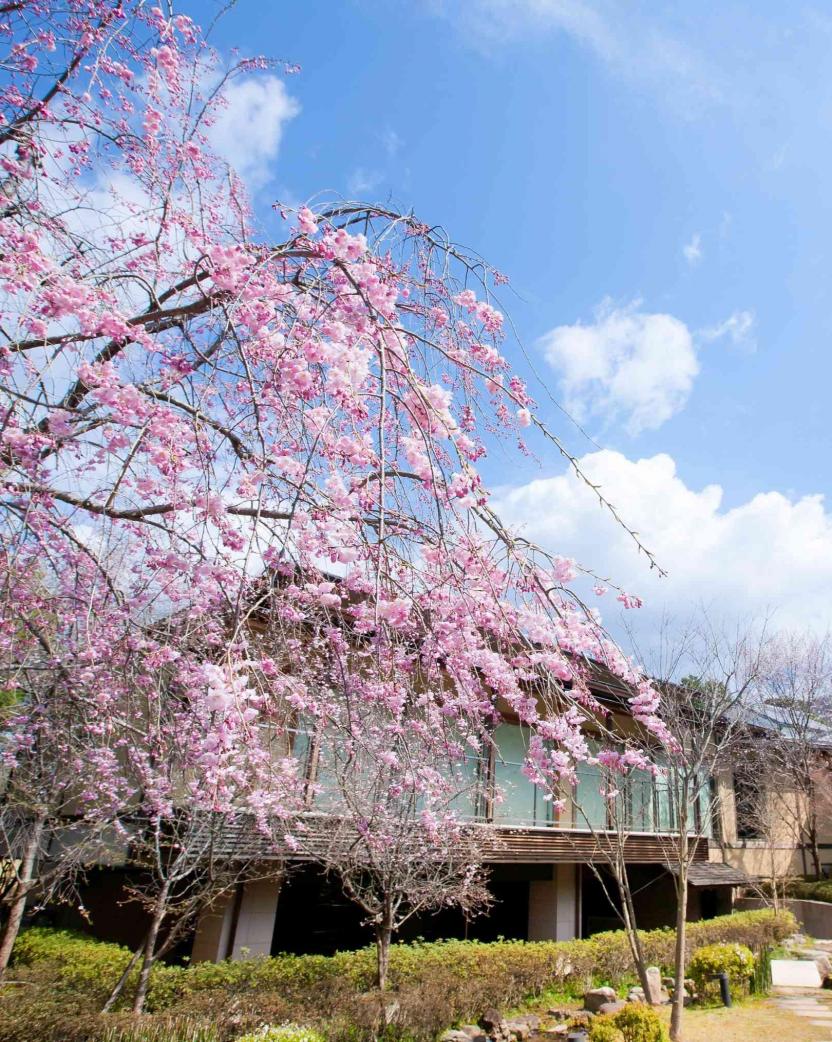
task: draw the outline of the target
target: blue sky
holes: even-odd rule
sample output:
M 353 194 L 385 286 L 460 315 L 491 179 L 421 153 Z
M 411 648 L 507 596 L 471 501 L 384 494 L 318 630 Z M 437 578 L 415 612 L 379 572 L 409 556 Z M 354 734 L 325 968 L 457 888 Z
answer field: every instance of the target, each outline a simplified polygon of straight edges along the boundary
M 537 394 L 543 411 L 655 549 L 671 577 L 657 585 L 550 454 L 518 470 L 496 457 L 487 476 L 508 515 L 544 542 L 596 565 L 657 604 L 679 610 L 694 599 L 715 600 L 734 613 L 777 607 L 785 624 L 825 626 L 832 620 L 832 521 L 821 498 L 830 492 L 828 408 L 832 322 L 828 294 L 832 255 L 832 208 L 827 201 L 832 122 L 832 8 L 767 2 L 690 5 L 589 0 L 338 0 L 271 3 L 240 0 L 215 31 L 217 46 L 278 55 L 303 66 L 262 109 L 275 123 L 250 170 L 258 199 L 307 200 L 323 189 L 413 208 L 509 274 L 513 293 L 503 297 L 530 357 L 554 396 L 579 417 L 594 441 L 588 441 Z M 206 24 L 214 5 L 192 1 L 185 9 Z M 245 166 L 251 135 L 230 141 Z

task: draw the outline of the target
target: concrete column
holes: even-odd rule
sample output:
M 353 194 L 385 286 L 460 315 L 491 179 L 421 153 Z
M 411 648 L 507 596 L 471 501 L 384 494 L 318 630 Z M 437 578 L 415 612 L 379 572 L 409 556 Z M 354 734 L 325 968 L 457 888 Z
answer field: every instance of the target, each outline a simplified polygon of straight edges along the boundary
M 572 864 L 552 865 L 552 879 L 534 880 L 529 883 L 529 910 L 527 935 L 529 940 L 567 940 L 576 937 L 575 927 L 577 914 L 577 888 L 576 884 L 577 866 Z
M 235 891 L 203 913 L 198 922 L 192 952 L 192 961 L 218 961 L 228 958 L 236 960 L 270 954 L 276 919 L 281 880 L 272 878 L 252 881 L 239 885 Z
M 281 885 L 280 880 L 264 879 L 246 883 L 240 905 L 230 956 L 233 960 L 270 955 L 277 914 L 277 908 Z
M 192 962 L 210 961 L 217 962 L 227 958 L 236 895 L 231 894 L 204 911 L 199 918 L 196 929 L 191 957 Z

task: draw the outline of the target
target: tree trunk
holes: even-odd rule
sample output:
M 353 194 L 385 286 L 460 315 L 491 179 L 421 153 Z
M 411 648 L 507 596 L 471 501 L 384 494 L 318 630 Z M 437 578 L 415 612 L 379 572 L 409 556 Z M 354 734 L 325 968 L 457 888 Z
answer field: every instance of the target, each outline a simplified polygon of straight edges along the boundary
M 816 814 L 812 811 L 810 818 L 808 829 L 808 837 L 810 853 L 814 871 L 815 879 L 820 880 L 822 876 L 819 845 L 818 840 L 817 818 Z
M 147 942 L 147 936 L 146 934 L 140 945 L 133 954 L 124 971 L 111 992 L 105 1004 L 102 1008 L 102 1013 L 107 1013 L 111 1011 L 117 1000 L 123 990 L 130 975 L 138 963 L 144 952 Z
M 688 888 L 688 865 L 680 862 L 677 889 L 676 935 L 674 957 L 674 991 L 672 1003 L 670 1026 L 670 1037 L 673 1042 L 682 1042 L 682 1022 L 684 1007 L 684 987 L 685 975 L 687 906 Z
M 156 944 L 161 924 L 166 913 L 170 885 L 167 881 L 160 891 L 154 907 L 153 917 L 148 932 L 144 948 L 142 965 L 132 1008 L 134 1014 L 139 1014 L 143 1011 L 150 980 L 150 974 L 156 955 Z
M 32 831 L 24 849 L 7 922 L 0 943 L 0 980 L 2 980 L 10 961 L 12 951 L 18 935 L 23 918 L 28 897 L 34 882 L 34 871 L 41 839 L 45 825 L 45 818 L 37 818 L 33 824 Z
M 385 915 L 384 921 L 377 927 L 376 934 L 377 958 L 377 987 L 382 992 L 386 991 L 388 973 L 390 948 L 392 937 L 392 928 L 389 917 Z
M 646 1004 L 652 1004 L 649 983 L 646 971 L 646 961 L 639 933 L 625 865 L 624 867 L 616 869 L 615 876 L 622 908 L 622 915 L 625 931 L 639 980 L 645 996 Z

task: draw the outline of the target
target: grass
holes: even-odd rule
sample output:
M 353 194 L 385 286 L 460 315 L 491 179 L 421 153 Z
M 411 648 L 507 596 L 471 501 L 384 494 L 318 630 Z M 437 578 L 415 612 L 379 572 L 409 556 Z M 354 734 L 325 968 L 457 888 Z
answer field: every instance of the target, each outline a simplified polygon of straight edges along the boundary
M 683 1021 L 683 1035 L 685 1042 L 778 1042 L 792 1039 L 801 1042 L 828 1042 L 830 1035 L 830 1027 L 814 1026 L 809 1019 L 777 1007 L 771 999 L 748 1000 L 741 1005 L 729 1008 L 686 1009 Z M 663 1007 L 661 1012 L 669 1023 L 669 1007 Z

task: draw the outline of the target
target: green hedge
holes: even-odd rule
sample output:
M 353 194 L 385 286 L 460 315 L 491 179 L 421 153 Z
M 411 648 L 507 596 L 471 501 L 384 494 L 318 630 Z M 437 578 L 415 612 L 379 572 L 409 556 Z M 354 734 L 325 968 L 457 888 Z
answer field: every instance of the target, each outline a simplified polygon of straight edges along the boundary
M 511 1007 L 548 989 L 582 991 L 590 982 L 617 985 L 632 979 L 632 966 L 624 933 L 619 931 L 568 942 L 454 941 L 394 945 L 390 955 L 390 984 L 395 993 L 397 1021 L 410 1039 L 427 1039 L 452 1022 L 475 1019 L 490 1007 Z M 290 1021 L 324 1026 L 330 1039 L 365 1037 L 373 1033 L 379 1000 L 370 994 L 376 958 L 373 948 L 326 957 L 285 955 L 234 962 L 155 967 L 148 1002 L 150 1011 L 243 1026 Z M 127 964 L 128 950 L 67 932 L 32 929 L 22 933 L 15 951 L 16 976 L 48 984 L 48 994 L 61 1003 L 79 1003 L 93 1015 Z M 745 944 L 757 952 L 765 945 L 776 944 L 796 929 L 794 917 L 761 909 L 689 924 L 689 950 L 716 943 Z M 674 935 L 670 929 L 644 932 L 643 941 L 649 962 L 671 969 Z M 9 995 L 0 999 L 0 1042 L 39 1042 L 39 1036 L 15 1035 L 4 1022 L 13 1005 L 26 999 Z
M 786 897 L 795 899 L 814 900 L 832 903 L 832 880 L 828 879 L 816 880 L 807 880 L 794 878 L 788 880 L 783 884 L 778 884 L 778 894 L 784 891 Z M 761 893 L 766 897 L 772 897 L 772 885 L 768 882 L 762 882 L 756 892 L 746 891 L 747 896 L 754 897 Z
M 807 881 L 799 880 L 792 880 L 787 886 L 787 896 L 798 899 L 822 901 L 832 903 L 832 880 Z

